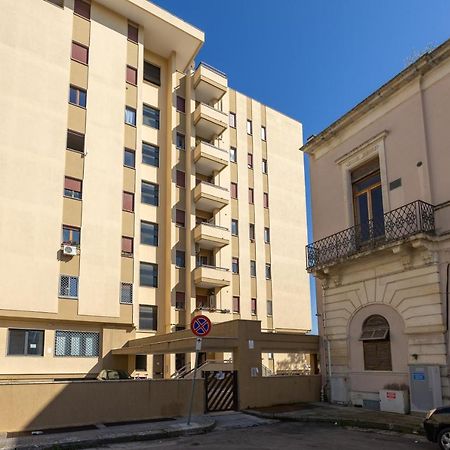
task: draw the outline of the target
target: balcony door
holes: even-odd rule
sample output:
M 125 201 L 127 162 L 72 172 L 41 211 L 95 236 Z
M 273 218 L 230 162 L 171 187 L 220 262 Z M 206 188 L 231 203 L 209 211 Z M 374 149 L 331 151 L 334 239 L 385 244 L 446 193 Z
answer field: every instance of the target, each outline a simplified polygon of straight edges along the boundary
M 354 218 L 357 231 L 357 236 L 361 242 L 364 242 L 384 236 L 384 215 L 380 171 L 378 157 L 357 168 L 351 174 L 353 196 Z

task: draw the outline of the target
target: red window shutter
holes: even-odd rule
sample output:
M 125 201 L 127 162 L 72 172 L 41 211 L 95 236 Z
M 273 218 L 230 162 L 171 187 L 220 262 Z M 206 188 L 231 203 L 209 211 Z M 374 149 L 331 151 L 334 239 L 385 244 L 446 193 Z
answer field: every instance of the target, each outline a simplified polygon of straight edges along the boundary
M 265 208 L 268 208 L 269 206 L 269 200 L 268 193 L 264 193 L 263 196 L 263 203 Z
M 128 39 L 136 43 L 138 42 L 138 29 L 136 26 L 129 24 L 128 25 Z
M 122 252 L 133 254 L 133 238 L 126 237 L 122 237 Z
M 134 211 L 134 194 L 125 192 L 123 192 L 123 210 L 130 211 Z
M 184 227 L 185 225 L 185 212 L 182 210 L 177 209 L 176 212 L 176 224 Z
M 127 82 L 132 84 L 135 85 L 137 84 L 137 71 L 135 68 L 128 66 L 127 65 L 126 76 L 126 80 Z
M 88 3 L 82 0 L 75 0 L 74 7 L 74 13 L 83 17 L 89 20 L 90 18 L 90 13 L 91 5 Z
M 89 63 L 88 62 L 88 48 L 74 42 L 72 42 L 72 59 L 76 60 L 85 64 Z
M 176 172 L 176 185 L 180 187 L 185 187 L 185 172 L 178 170 Z
M 82 184 L 81 180 L 73 179 L 74 178 L 65 177 L 65 182 L 64 187 L 65 189 L 69 189 L 77 192 L 81 192 L 81 188 Z
M 237 197 L 237 184 L 235 183 L 231 183 L 230 194 L 231 192 L 231 198 L 232 198 L 236 199 Z

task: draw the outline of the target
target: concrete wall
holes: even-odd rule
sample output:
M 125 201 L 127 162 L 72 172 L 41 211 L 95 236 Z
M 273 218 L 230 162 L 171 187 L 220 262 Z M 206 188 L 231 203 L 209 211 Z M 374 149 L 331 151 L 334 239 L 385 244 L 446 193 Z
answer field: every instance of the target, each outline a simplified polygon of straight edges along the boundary
M 157 380 L 151 381 L 123 380 L 106 382 L 92 381 L 80 382 L 0 384 L 0 405 L 9 405 L 0 409 L 0 432 L 7 432 L 61 427 L 160 418 L 167 418 L 187 415 L 191 389 L 191 380 Z M 204 406 L 204 388 L 202 380 L 197 380 L 192 414 L 202 414 Z
M 267 377 L 256 377 L 252 379 L 244 385 L 240 382 L 239 403 L 239 408 L 243 409 L 304 402 L 315 402 L 320 400 L 321 377 L 319 375 L 311 376 L 289 376 Z

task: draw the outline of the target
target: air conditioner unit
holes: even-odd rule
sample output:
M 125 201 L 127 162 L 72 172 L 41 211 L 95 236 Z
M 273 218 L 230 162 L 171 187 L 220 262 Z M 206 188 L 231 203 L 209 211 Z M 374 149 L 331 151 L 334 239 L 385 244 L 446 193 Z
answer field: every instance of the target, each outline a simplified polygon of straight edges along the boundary
M 77 254 L 77 248 L 76 246 L 68 245 L 63 245 L 63 254 L 66 255 L 73 256 Z

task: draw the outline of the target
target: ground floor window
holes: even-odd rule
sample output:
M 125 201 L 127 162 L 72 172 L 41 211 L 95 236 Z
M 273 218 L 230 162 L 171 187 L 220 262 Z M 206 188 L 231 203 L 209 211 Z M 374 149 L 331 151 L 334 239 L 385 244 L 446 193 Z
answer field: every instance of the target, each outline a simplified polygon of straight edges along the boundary
M 365 320 L 362 327 L 362 333 L 360 339 L 363 343 L 364 363 L 364 370 L 385 371 L 392 371 L 391 348 L 389 329 L 389 325 L 386 319 L 379 315 L 372 315 Z
M 37 356 L 43 356 L 44 338 L 44 330 L 13 329 L 9 329 L 8 351 L 8 355 Z
M 84 357 L 94 357 L 99 356 L 99 333 L 93 332 L 67 331 L 63 331 L 57 330 L 55 336 L 55 356 Z
M 138 371 L 147 371 L 147 355 L 136 355 L 135 360 L 135 370 Z

